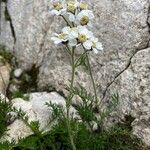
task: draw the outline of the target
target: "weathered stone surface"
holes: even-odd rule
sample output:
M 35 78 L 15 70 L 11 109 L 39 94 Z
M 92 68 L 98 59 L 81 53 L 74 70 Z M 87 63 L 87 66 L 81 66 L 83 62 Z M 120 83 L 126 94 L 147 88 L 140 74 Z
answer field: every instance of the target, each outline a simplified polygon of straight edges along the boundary
M 12 100 L 13 107 L 14 107 L 19 110 L 20 109 L 27 114 L 25 115 L 28 116 L 28 122 L 30 123 L 33 121 L 39 121 L 40 128 L 39 129 L 44 132 L 45 131 L 50 130 L 50 127 L 56 122 L 50 122 L 52 118 L 51 119 L 52 112 L 51 108 L 47 108 L 49 107 L 45 104 L 51 102 L 52 104 L 56 104 L 62 106 L 64 109 L 66 105 L 65 99 L 61 96 L 55 92 L 47 93 L 48 92 L 43 92 L 41 93 L 33 93 L 29 94 L 29 100 L 30 101 L 24 100 L 21 98 L 17 98 Z M 8 130 L 9 129 L 7 133 L 10 136 L 6 136 L 2 138 L 4 141 L 5 139 L 10 141 L 14 138 L 16 142 L 18 139 L 19 138 L 23 138 L 33 134 L 33 132 L 22 120 L 16 119 L 12 124 L 8 126 Z M 70 115 L 73 115 L 73 117 L 78 117 L 77 113 L 76 115 L 76 111 L 72 106 L 71 108 Z M 15 117 L 15 116 L 14 112 L 9 114 L 13 114 L 13 121 Z
M 146 144 L 150 145 L 150 139 L 149 141 L 150 133 L 150 123 L 149 125 L 150 119 L 150 69 L 150 48 L 146 49 L 144 49 L 136 53 L 132 59 L 131 58 L 131 63 L 129 67 L 120 75 L 108 89 L 106 96 L 106 99 L 109 99 L 110 93 L 115 92 L 113 91 L 119 92 L 120 98 L 119 112 L 120 112 L 118 116 L 121 118 L 124 114 L 129 115 L 130 115 L 135 118 L 134 122 L 132 123 L 133 129 L 133 133 L 143 140 Z
M 111 94 L 118 92 L 120 96 L 120 103 L 119 108 L 120 116 L 122 117 L 126 114 L 131 114 L 138 119 L 141 115 L 140 114 L 141 109 L 146 105 L 147 113 L 149 108 L 148 102 L 150 98 L 149 91 L 149 73 L 148 69 L 149 63 L 149 53 L 148 44 L 150 37 L 148 23 L 149 22 L 148 18 L 150 1 L 148 0 L 104 0 L 87 0 L 91 2 L 91 7 L 94 11 L 96 15 L 93 30 L 102 42 L 104 47 L 104 51 L 95 56 L 96 55 L 91 54 L 90 59 L 97 87 L 98 96 L 102 98 L 104 103 L 108 102 Z M 51 6 L 49 0 L 8 0 L 7 6 L 13 25 L 16 37 L 15 50 L 15 54 L 18 59 L 19 64 L 22 69 L 30 69 L 34 64 L 39 67 L 40 72 L 38 82 L 39 87 L 42 88 L 46 86 L 51 86 L 58 90 L 64 91 L 65 87 L 69 84 L 70 74 L 70 68 L 69 59 L 63 48 L 61 49 L 54 46 L 50 39 L 52 32 L 59 31 L 60 29 L 60 18 L 54 19 L 50 16 L 49 9 Z M 77 84 L 81 83 L 88 91 L 92 91 L 92 88 L 89 75 L 83 68 L 80 68 L 76 73 Z M 136 130 L 136 134 L 144 140 L 148 145 L 150 143 L 147 139 L 148 135 L 143 134 L 139 136 L 139 130 Z M 133 53 L 136 53 L 133 58 L 132 59 Z M 142 50 L 137 53 L 135 52 L 138 50 Z M 140 125 L 141 129 L 144 127 Z
M 0 2 L 0 7 L 1 5 L 0 10 L 0 45 L 5 45 L 9 50 L 13 50 L 14 43 L 14 39 L 12 33 L 10 23 L 9 19 L 8 21 L 7 18 L 9 16 L 5 16 L 7 15 L 6 12 L 6 4 L 2 2 Z
M 7 64 L 5 64 L 1 62 L 3 58 L 1 56 L 0 61 L 0 93 L 4 94 L 5 96 L 6 92 L 9 82 L 10 78 L 10 74 L 11 70 L 10 65 L 6 63 Z
M 8 129 L 7 134 L 10 136 L 5 136 L 1 138 L 3 139 L 0 139 L 1 142 L 8 141 L 12 142 L 10 141 L 15 140 L 17 143 L 18 139 L 18 138 L 22 138 L 27 137 L 33 134 L 32 130 L 21 120 L 17 119 L 19 120 L 16 120 L 15 122 L 8 126 Z

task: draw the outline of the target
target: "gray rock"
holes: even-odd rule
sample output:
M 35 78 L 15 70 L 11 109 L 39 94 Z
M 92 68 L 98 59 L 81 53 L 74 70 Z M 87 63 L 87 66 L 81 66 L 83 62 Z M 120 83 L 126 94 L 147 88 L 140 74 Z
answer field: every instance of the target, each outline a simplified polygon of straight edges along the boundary
M 20 109 L 27 114 L 25 115 L 28 116 L 28 123 L 30 123 L 33 121 L 39 121 L 39 122 L 40 128 L 39 126 L 40 131 L 45 132 L 51 128 L 57 122 L 51 122 L 52 116 L 52 110 L 45 104 L 51 102 L 52 104 L 56 104 L 62 106 L 64 109 L 65 112 L 66 108 L 66 102 L 64 98 L 55 92 L 47 93 L 48 92 L 44 92 L 40 93 L 33 93 L 29 94 L 29 101 L 24 100 L 21 98 L 17 98 L 12 100 L 13 107 L 14 107 L 19 110 Z M 24 138 L 28 136 L 33 134 L 33 132 L 22 120 L 16 119 L 12 124 L 8 126 L 7 136 L 5 136 L 0 140 L 3 141 L 8 140 L 10 141 L 14 139 L 17 143 L 19 137 L 20 138 Z M 75 109 L 72 106 L 69 114 L 76 118 L 78 117 L 79 118 L 77 114 Z M 13 112 L 8 114 L 12 114 L 12 118 L 16 117 L 16 116 Z
M 10 22 L 10 21 L 5 18 L 7 17 L 5 11 L 6 13 L 6 4 L 4 2 L 0 2 L 0 45 L 5 45 L 7 49 L 12 51 L 14 46 L 14 39 L 12 33 Z
M 90 60 L 97 88 L 98 96 L 103 99 L 103 103 L 105 104 L 109 101 L 112 94 L 118 92 L 120 96 L 120 104 L 118 108 L 119 116 L 123 118 L 126 115 L 131 114 L 137 118 L 140 117 L 140 110 L 144 114 L 146 115 L 149 106 L 148 102 L 150 98 L 149 91 L 149 57 L 150 55 L 148 45 L 150 37 L 148 23 L 147 23 L 150 1 L 148 0 L 103 0 L 89 0 L 91 7 L 94 11 L 96 15 L 93 30 L 102 43 L 103 43 L 104 51 L 95 56 L 94 54 L 90 53 Z M 21 0 L 23 1 L 15 0 L 8 0 L 7 6 L 15 33 L 16 39 L 16 43 L 14 44 L 15 54 L 22 69 L 29 69 L 34 65 L 39 66 L 38 86 L 41 88 L 48 86 L 52 86 L 57 90 L 65 91 L 65 87 L 69 84 L 70 74 L 70 61 L 63 48 L 57 48 L 50 40 L 51 34 L 56 31 L 59 31 L 62 25 L 60 19 L 57 20 L 50 16 L 49 9 L 51 6 L 50 0 Z M 89 75 L 82 67 L 77 70 L 76 83 L 77 86 L 79 83 L 89 91 L 92 92 L 92 88 Z M 146 143 L 150 145 L 148 138 L 142 138 Z M 9 34 L 9 30 L 3 36 L 1 33 L 1 38 Z M 145 106 L 147 111 L 143 112 L 143 110 Z M 4 20 L 2 20 L 2 24 L 6 24 Z M 142 50 L 137 53 L 135 52 L 138 50 Z M 135 53 L 133 58 L 133 53 Z
M 124 115 L 124 114 L 129 115 L 130 115 L 135 118 L 134 122 L 132 123 L 133 129 L 133 133 L 143 140 L 147 145 L 150 145 L 150 139 L 149 141 L 150 133 L 150 126 L 149 122 L 150 116 L 150 69 L 150 58 L 149 60 L 150 52 L 150 48 L 146 49 L 144 49 L 136 53 L 132 59 L 131 58 L 131 63 L 127 69 L 119 76 L 109 88 L 107 94 L 106 99 L 109 99 L 110 93 L 114 92 L 115 90 L 119 92 L 120 97 L 120 101 L 118 113 L 120 117 Z
M 22 75 L 23 71 L 21 68 L 19 68 L 14 71 L 14 75 L 17 79 L 18 78 Z
M 7 88 L 9 83 L 10 78 L 10 74 L 11 70 L 10 65 L 6 63 L 7 64 L 2 64 L 4 63 L 0 64 L 0 93 L 4 94 L 5 96 Z

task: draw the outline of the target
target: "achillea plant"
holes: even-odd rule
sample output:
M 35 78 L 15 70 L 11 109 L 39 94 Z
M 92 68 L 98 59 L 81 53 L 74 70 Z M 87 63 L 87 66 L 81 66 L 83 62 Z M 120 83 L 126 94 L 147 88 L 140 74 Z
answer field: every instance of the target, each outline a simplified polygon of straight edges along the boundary
M 74 87 L 75 71 L 77 67 L 81 65 L 84 60 L 87 64 L 88 68 L 91 78 L 93 86 L 94 92 L 94 98 L 92 98 L 92 104 L 96 106 L 98 106 L 99 101 L 97 96 L 95 83 L 94 80 L 92 73 L 88 56 L 89 52 L 94 52 L 96 55 L 99 51 L 103 50 L 102 43 L 98 42 L 98 38 L 95 37 L 93 33 L 90 29 L 92 26 L 92 20 L 94 19 L 94 15 L 92 11 L 88 9 L 88 4 L 84 2 L 79 2 L 76 0 L 71 0 L 67 1 L 63 0 L 62 1 L 58 0 L 53 2 L 53 10 L 51 10 L 51 14 L 53 15 L 62 17 L 66 23 L 66 25 L 62 30 L 60 33 L 54 33 L 54 35 L 51 39 L 56 45 L 61 44 L 66 48 L 66 52 L 70 55 L 72 71 L 72 75 L 71 82 L 69 90 L 69 94 L 67 98 L 66 106 L 67 110 L 67 126 L 70 139 L 72 147 L 73 150 L 76 150 L 76 147 L 74 143 L 72 130 L 70 124 L 70 118 L 69 114 L 70 110 L 70 107 L 72 103 L 72 99 L 74 95 L 73 90 L 74 92 Z M 80 46 L 83 50 L 83 52 L 77 59 L 75 56 L 76 49 Z

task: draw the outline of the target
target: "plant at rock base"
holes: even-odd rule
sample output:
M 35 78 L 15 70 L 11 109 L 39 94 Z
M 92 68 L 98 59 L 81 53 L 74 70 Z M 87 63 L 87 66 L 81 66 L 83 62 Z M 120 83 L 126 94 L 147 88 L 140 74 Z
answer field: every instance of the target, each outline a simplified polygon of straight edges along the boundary
M 88 67 L 92 82 L 94 91 L 94 100 L 92 103 L 93 105 L 94 103 L 97 108 L 99 101 L 97 95 L 96 88 L 90 65 L 89 56 L 87 55 L 91 52 L 92 54 L 92 52 L 96 54 L 103 49 L 102 45 L 94 35 L 90 29 L 89 31 L 89 27 L 92 27 L 91 21 L 92 22 L 94 18 L 94 15 L 92 11 L 88 9 L 88 4 L 85 2 L 79 2 L 76 0 L 71 0 L 67 1 L 63 0 L 57 0 L 53 2 L 53 9 L 51 10 L 51 14 L 53 15 L 62 17 L 66 23 L 66 26 L 62 29 L 60 33 L 54 33 L 54 34 L 51 38 L 51 39 L 54 43 L 54 44 L 58 45 L 62 44 L 65 48 L 71 59 L 72 74 L 71 83 L 69 89 L 69 94 L 67 98 L 66 106 L 67 110 L 67 124 L 68 132 L 72 147 L 75 150 L 76 148 L 75 143 L 74 145 L 73 135 L 70 124 L 70 115 L 69 117 L 70 112 L 70 108 L 74 94 L 73 91 L 74 91 L 74 87 L 75 71 L 77 67 L 86 62 Z M 75 56 L 76 49 L 80 47 L 81 48 L 82 48 L 80 56 L 77 59 Z

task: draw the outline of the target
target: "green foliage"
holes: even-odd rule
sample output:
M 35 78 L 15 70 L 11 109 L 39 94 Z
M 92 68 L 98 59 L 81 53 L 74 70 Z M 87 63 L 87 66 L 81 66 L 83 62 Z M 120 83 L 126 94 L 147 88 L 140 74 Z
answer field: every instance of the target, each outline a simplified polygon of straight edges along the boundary
M 1 62 L 6 63 L 6 62 L 11 63 L 11 61 L 14 56 L 8 51 L 6 49 L 4 46 L 0 45 L 0 55 L 2 58 L 1 57 Z
M 27 101 L 29 100 L 29 95 L 28 94 L 24 94 L 23 92 L 19 90 L 19 91 L 14 92 L 13 94 L 12 92 L 11 98 L 13 99 L 17 98 L 21 98 Z
M 71 117 L 70 124 L 74 140 L 77 150 L 148 150 L 148 148 L 144 146 L 142 142 L 131 134 L 131 123 L 134 119 L 130 116 L 126 116 L 126 120 L 122 123 L 119 123 L 109 129 L 101 130 L 89 130 L 89 125 L 93 120 L 98 121 L 95 117 L 94 108 L 90 101 L 93 100 L 93 96 L 89 95 L 83 88 L 79 89 L 75 88 L 74 87 L 73 92 L 77 94 L 81 97 L 84 95 L 83 102 L 77 109 L 83 121 L 79 121 Z M 53 125 L 50 131 L 43 133 L 39 131 L 39 122 L 34 122 L 28 123 L 28 118 L 24 112 L 20 110 L 11 109 L 18 114 L 18 118 L 22 119 L 32 130 L 34 134 L 24 139 L 20 139 L 18 144 L 13 143 L 15 142 L 10 143 L 6 142 L 0 145 L 0 150 L 72 150 L 72 146 L 68 137 L 68 131 L 66 127 L 66 119 L 64 108 L 58 105 L 50 103 L 45 104 L 52 110 L 52 119 L 50 123 L 57 121 L 57 124 Z M 116 107 L 118 102 L 118 95 L 112 95 L 112 101 L 108 107 L 110 111 L 103 113 L 105 117 L 108 117 L 109 113 L 113 111 Z M 6 112 L 5 115 L 6 117 Z
M 2 137 L 7 129 L 7 119 L 8 119 L 7 115 L 10 110 L 10 105 L 4 100 L 6 99 L 0 99 L 0 139 Z

